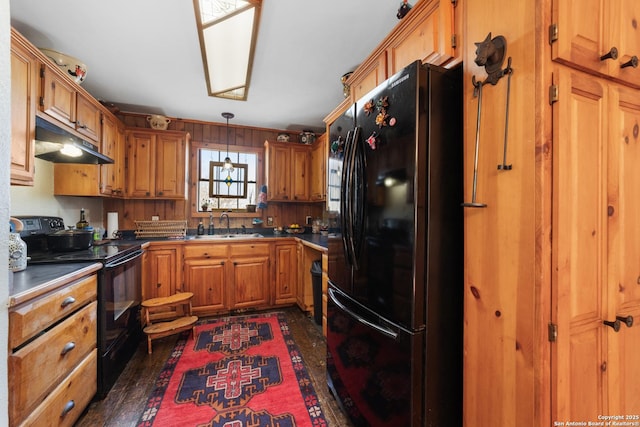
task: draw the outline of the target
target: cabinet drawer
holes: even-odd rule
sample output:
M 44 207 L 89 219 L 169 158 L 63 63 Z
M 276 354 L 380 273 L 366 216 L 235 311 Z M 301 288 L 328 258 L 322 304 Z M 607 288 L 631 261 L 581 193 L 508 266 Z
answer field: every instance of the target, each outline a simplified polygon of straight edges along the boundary
M 74 369 L 32 413 L 21 426 L 43 426 L 47 425 L 66 426 L 73 426 L 76 421 L 90 402 L 97 390 L 97 350 L 94 350 Z
M 27 340 L 90 301 L 96 299 L 97 287 L 97 277 L 95 274 L 89 277 L 81 279 L 60 290 L 24 304 L 9 312 L 9 349 L 15 348 Z
M 50 392 L 52 388 L 68 375 L 71 370 L 96 347 L 97 337 L 97 302 L 94 301 L 21 349 L 9 355 L 8 359 L 10 399 L 10 414 L 13 420 L 21 420 Z M 94 382 L 97 374 L 94 372 L 93 376 Z
M 240 256 L 260 256 L 264 255 L 269 256 L 270 250 L 270 245 L 266 243 L 246 243 L 242 244 L 236 244 L 230 245 L 230 257 L 232 258 Z
M 188 244 L 184 246 L 184 258 L 227 258 L 227 244 Z

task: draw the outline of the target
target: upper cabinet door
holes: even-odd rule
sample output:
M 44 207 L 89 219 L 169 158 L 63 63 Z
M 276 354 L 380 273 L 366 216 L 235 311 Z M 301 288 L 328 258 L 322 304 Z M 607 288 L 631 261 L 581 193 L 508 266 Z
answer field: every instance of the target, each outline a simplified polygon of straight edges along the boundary
M 76 93 L 76 130 L 84 136 L 94 142 L 100 141 L 101 123 L 101 112 L 93 100 L 87 98 L 80 93 Z
M 11 184 L 24 185 L 33 185 L 34 169 L 35 109 L 36 111 L 38 60 L 22 45 L 12 38 L 11 51 L 11 163 Z
M 185 198 L 187 185 L 186 178 L 186 168 L 187 148 L 185 135 L 179 134 L 171 134 L 159 132 L 156 141 L 156 149 L 155 194 L 158 197 L 171 198 Z
M 549 34 L 552 44 L 552 59 L 565 64 L 590 72 L 610 77 L 635 87 L 640 87 L 640 69 L 637 65 L 640 52 L 640 35 L 638 25 L 640 18 L 640 2 L 633 0 L 606 1 L 602 0 L 553 0 L 552 23 Z
M 391 76 L 419 58 L 423 63 L 440 65 L 455 57 L 454 28 L 454 6 L 453 1 L 441 0 L 439 1 L 423 1 L 419 3 L 420 9 L 410 12 L 403 20 L 402 30 L 398 37 L 392 38 L 387 49 L 388 65 L 388 75 Z
M 607 34 L 612 34 L 612 43 L 615 43 L 618 50 L 618 60 L 614 62 L 610 63 L 610 74 L 615 78 L 621 81 L 626 82 L 636 87 L 640 87 L 640 65 L 638 61 L 640 54 L 640 1 L 635 0 L 608 1 L 614 9 L 611 20 L 612 24 Z M 625 65 L 630 63 L 633 65 Z M 636 67 L 632 66 L 636 63 Z
M 43 84 L 41 106 L 42 111 L 48 115 L 75 129 L 76 111 L 76 91 L 72 84 L 59 76 L 47 65 L 43 65 Z

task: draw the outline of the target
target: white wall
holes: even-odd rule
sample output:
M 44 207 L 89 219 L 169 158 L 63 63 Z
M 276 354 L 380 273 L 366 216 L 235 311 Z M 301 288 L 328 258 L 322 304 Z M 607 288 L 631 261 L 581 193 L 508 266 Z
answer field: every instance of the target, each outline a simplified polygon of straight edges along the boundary
M 57 216 L 63 218 L 65 225 L 75 225 L 79 218 L 80 209 L 84 207 L 87 218 L 91 226 L 105 228 L 107 221 L 102 219 L 103 203 L 101 198 L 93 197 L 53 196 L 53 163 L 36 158 L 35 165 L 34 187 L 11 186 L 10 190 L 11 198 L 10 212 L 12 216 L 23 215 L 44 215 Z
M 8 230 L 10 200 L 9 189 L 9 168 L 4 167 L 0 169 L 0 223 L 5 224 L 5 227 L 0 228 L 0 260 L 5 260 L 0 262 L 0 361 L 6 361 L 0 364 L 0 426 L 8 425 L 7 353 L 8 341 L 8 302 L 10 273 L 8 269 Z M 10 25 L 9 0 L 0 0 L 0 164 L 9 165 L 10 161 L 10 72 Z

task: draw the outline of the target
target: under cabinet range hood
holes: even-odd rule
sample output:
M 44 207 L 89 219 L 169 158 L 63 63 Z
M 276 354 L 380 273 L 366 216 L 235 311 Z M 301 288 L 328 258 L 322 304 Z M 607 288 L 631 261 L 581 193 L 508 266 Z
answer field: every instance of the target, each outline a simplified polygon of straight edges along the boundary
M 35 149 L 35 157 L 56 163 L 99 164 L 105 164 L 114 163 L 114 160 L 100 153 L 97 146 L 82 139 L 58 126 L 54 125 L 43 118 L 36 116 Z

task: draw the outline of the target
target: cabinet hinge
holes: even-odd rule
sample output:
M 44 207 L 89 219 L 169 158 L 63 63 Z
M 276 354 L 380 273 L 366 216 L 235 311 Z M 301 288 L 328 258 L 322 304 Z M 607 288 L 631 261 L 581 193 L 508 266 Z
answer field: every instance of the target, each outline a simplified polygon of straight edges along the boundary
M 557 325 L 553 324 L 554 323 L 549 323 L 548 326 L 548 338 L 550 342 L 556 342 L 557 340 Z
M 46 68 L 42 67 L 40 69 L 40 77 L 43 78 L 45 77 L 45 69 Z
M 457 36 L 456 34 L 452 34 L 451 39 L 451 46 L 452 48 L 456 48 L 457 46 Z
M 558 26 L 556 23 L 549 25 L 549 43 L 551 44 L 556 41 L 557 41 L 558 37 Z
M 549 88 L 549 103 L 552 104 L 558 101 L 559 99 L 559 90 L 557 85 L 551 85 Z
M 41 97 L 39 97 L 39 104 L 40 106 L 44 106 L 44 99 L 41 95 Z
M 452 5 L 455 7 L 457 6 L 457 0 L 451 0 Z

